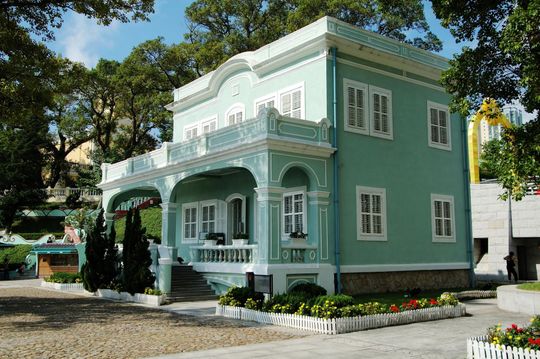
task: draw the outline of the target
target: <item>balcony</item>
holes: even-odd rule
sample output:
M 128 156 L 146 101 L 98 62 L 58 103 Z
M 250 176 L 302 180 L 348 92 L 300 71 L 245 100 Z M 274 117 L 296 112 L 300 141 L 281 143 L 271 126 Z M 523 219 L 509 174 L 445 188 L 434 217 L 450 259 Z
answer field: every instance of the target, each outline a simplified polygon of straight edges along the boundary
M 241 245 L 237 246 L 225 245 L 202 245 L 198 246 L 192 246 L 191 249 L 192 261 L 196 263 L 253 263 L 257 255 L 256 250 L 258 245 Z
M 330 142 L 330 122 L 326 119 L 316 122 L 291 118 L 283 117 L 274 109 L 267 109 L 262 111 L 257 118 L 211 132 L 187 141 L 176 143 L 165 142 L 160 149 L 116 163 L 102 165 L 102 184 L 139 174 L 143 174 L 154 170 L 181 163 L 186 165 L 203 157 L 217 156 L 232 150 L 262 143 L 272 143 L 278 140 L 282 149 L 287 144 L 299 144 L 307 148 L 311 146 L 326 149 L 329 153 L 333 152 Z

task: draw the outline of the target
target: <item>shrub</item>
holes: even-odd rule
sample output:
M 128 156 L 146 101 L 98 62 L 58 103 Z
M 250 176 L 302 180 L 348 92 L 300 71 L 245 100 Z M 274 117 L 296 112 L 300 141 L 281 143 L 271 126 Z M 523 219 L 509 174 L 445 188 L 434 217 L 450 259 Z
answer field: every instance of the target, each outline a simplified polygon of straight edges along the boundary
M 264 300 L 263 294 L 254 292 L 248 287 L 236 287 L 234 286 L 229 288 L 225 294 L 220 296 L 219 301 L 219 305 L 225 305 L 245 307 L 249 299 L 251 299 L 260 306 L 256 309 L 260 309 Z M 254 305 L 254 303 L 250 302 L 250 306 Z M 247 308 L 250 309 L 255 309 L 253 308 Z
M 283 313 L 295 313 L 299 309 L 301 305 L 307 302 L 310 298 L 305 293 L 299 292 L 301 293 L 287 293 L 274 295 L 270 300 L 266 301 L 263 305 L 263 310 L 265 311 Z M 282 309 L 283 305 L 286 309 Z M 278 307 L 275 306 L 278 305 Z
M 437 298 L 437 300 L 440 306 L 448 305 L 453 306 L 457 305 L 459 302 L 459 300 L 453 295 L 449 293 L 445 292 L 446 293 L 441 294 L 441 296 Z
M 340 308 L 352 305 L 354 304 L 354 300 L 353 297 L 343 294 L 335 294 L 333 295 L 327 295 L 319 296 L 311 300 L 310 300 L 309 304 L 314 305 L 322 305 L 327 301 L 333 302 L 336 307 Z
M 61 284 L 70 283 L 79 283 L 82 281 L 80 273 L 72 273 L 58 272 L 53 274 L 47 278 L 45 278 L 45 281 L 53 283 L 63 283 Z
M 315 317 L 326 319 L 336 318 L 340 316 L 340 311 L 338 307 L 336 306 L 334 302 L 327 300 L 321 305 L 314 305 L 311 309 L 311 315 Z
M 319 296 L 326 295 L 327 293 L 326 289 L 314 283 L 302 283 L 295 286 L 289 290 L 289 293 L 302 293 L 306 294 L 309 298 L 313 298 Z
M 356 317 L 361 315 L 362 313 L 361 307 L 358 305 L 351 305 L 340 308 L 340 317 Z
M 154 295 L 158 296 L 163 294 L 162 293 L 161 290 L 148 287 L 144 289 L 144 294 L 149 295 Z
M 5 258 L 8 258 L 9 263 L 17 266 L 21 263 L 25 262 L 25 260 L 32 248 L 32 245 L 17 245 L 0 250 L 0 263 L 4 263 Z
M 152 263 L 151 255 L 149 251 L 149 244 L 144 235 L 146 229 L 142 227 L 139 209 L 129 209 L 126 219 L 125 235 L 123 243 L 123 252 L 122 256 L 123 262 L 123 269 L 122 276 L 124 289 L 131 294 L 144 292 L 145 288 L 152 287 L 155 280 L 155 277 L 150 270 L 149 267 Z
M 367 302 L 369 303 L 358 304 L 358 305 L 361 315 L 370 315 L 388 313 L 390 310 L 388 305 L 382 303 L 376 302 Z

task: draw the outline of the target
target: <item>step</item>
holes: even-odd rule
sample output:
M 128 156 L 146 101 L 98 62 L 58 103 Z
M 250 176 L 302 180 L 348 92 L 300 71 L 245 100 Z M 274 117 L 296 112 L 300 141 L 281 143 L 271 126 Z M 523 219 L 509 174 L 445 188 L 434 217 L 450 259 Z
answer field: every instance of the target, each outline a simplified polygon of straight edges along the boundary
M 198 301 L 213 300 L 217 300 L 217 296 L 213 295 L 214 296 L 209 295 L 205 296 L 205 295 L 201 296 L 186 297 L 174 296 L 168 296 L 167 299 L 168 302 L 189 302 Z

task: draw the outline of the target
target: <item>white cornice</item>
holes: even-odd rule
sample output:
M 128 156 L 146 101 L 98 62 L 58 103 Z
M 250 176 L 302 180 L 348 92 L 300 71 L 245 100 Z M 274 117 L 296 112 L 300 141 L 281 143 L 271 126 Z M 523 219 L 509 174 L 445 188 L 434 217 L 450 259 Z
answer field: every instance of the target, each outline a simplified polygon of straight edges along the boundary
M 238 54 L 225 62 L 214 71 L 174 91 L 174 102 L 165 107 L 172 111 L 176 111 L 179 105 L 187 102 L 194 103 L 213 96 L 219 87 L 220 83 L 230 75 L 242 69 L 255 73 L 259 78 L 266 74 L 315 52 L 324 52 L 328 47 L 337 46 L 339 51 L 377 62 L 381 61 L 404 71 L 417 74 L 421 76 L 433 79 L 437 79 L 448 60 L 442 57 L 372 32 L 367 31 L 330 17 L 324 17 L 311 24 L 269 44 L 255 51 Z

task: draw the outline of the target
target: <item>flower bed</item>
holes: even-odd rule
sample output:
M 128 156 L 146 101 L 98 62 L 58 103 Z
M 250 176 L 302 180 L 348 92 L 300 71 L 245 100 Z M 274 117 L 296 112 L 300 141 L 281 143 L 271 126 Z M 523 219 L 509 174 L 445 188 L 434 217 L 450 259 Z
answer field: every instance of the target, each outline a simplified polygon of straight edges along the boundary
M 467 340 L 467 351 L 468 359 L 479 358 L 493 359 L 498 358 L 505 358 L 510 359 L 514 358 L 527 359 L 540 359 L 540 316 L 536 316 L 531 321 L 530 327 L 520 327 L 514 324 L 502 331 L 500 324 L 493 327 L 489 328 L 486 336 L 471 338 Z
M 388 326 L 407 324 L 411 323 L 464 316 L 466 313 L 465 307 L 462 303 L 455 306 L 449 306 L 435 307 L 392 313 L 378 314 L 365 316 L 349 317 L 327 319 L 301 315 L 277 313 L 270 313 L 239 307 L 224 306 L 218 305 L 216 308 L 216 315 L 236 319 L 254 321 L 260 323 L 276 325 L 324 334 L 339 334 Z
M 389 305 L 377 302 L 355 304 L 353 298 L 347 295 L 326 295 L 324 288 L 308 284 L 292 289 L 290 293 L 276 295 L 264 302 L 260 293 L 255 293 L 248 288 L 230 288 L 228 292 L 220 297 L 219 303 L 215 314 L 237 319 L 256 321 L 261 323 L 279 325 L 326 334 L 336 334 L 373 328 L 461 316 L 466 314 L 465 307 L 451 294 L 445 293 L 436 299 L 412 299 L 404 302 L 400 305 Z

